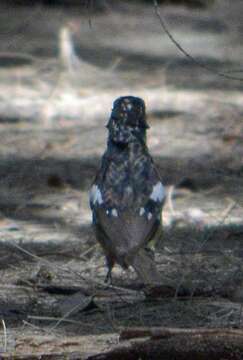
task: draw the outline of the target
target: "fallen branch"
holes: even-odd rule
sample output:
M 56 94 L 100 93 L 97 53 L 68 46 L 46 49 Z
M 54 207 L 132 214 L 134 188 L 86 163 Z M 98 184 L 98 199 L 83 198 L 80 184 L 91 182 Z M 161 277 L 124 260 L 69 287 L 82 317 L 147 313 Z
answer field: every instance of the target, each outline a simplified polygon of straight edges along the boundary
M 179 328 L 157 327 L 150 327 L 152 328 L 144 327 L 133 327 L 131 328 L 126 328 L 121 331 L 120 336 L 120 341 L 133 339 L 136 338 L 141 338 L 148 337 L 154 339 L 166 338 L 178 335 L 201 336 L 209 335 L 218 336 L 234 336 L 243 337 L 243 330 L 228 329 L 218 328 L 195 328 L 191 329 Z
M 194 329 L 162 328 L 134 328 L 126 329 L 121 332 L 120 339 L 129 339 L 149 337 L 151 339 L 141 339 L 128 344 L 127 342 L 122 346 L 115 347 L 113 350 L 103 353 L 88 357 L 87 360 L 129 360 L 146 359 L 155 360 L 159 359 L 168 360 L 172 359 L 181 360 L 194 360 L 200 358 L 200 360 L 214 360 L 223 359 L 240 360 L 243 356 L 243 331 L 230 329 Z
M 43 353 L 39 353 L 35 355 L 31 354 L 15 355 L 17 354 L 1 354 L 1 359 L 4 360 L 13 360 L 11 359 L 18 360 L 37 360 L 41 359 L 50 360 L 61 360 L 65 359 L 74 360 L 84 360 L 87 358 L 87 354 L 86 357 L 83 353 L 77 352 L 73 352 L 71 353 L 55 353 L 49 354 Z
M 92 296 L 98 298 L 110 298 L 110 296 L 126 296 L 131 299 L 134 297 L 136 299 L 143 299 L 142 293 L 145 292 L 147 300 L 152 299 L 171 298 L 175 298 L 176 288 L 165 285 L 161 285 L 145 288 L 135 283 L 132 290 L 129 286 L 119 287 L 114 287 L 115 291 L 111 287 L 107 288 L 100 288 L 92 286 L 67 285 L 51 284 L 43 284 L 31 285 L 25 284 L 25 287 L 15 287 L 28 290 L 31 287 L 37 290 L 45 292 L 51 295 L 64 295 L 71 296 L 80 293 L 86 296 Z M 234 296 L 239 287 L 236 283 L 227 284 L 217 289 L 211 289 L 211 290 L 200 288 L 196 288 L 193 294 L 193 298 L 206 298 L 218 296 L 224 298 L 230 299 L 231 301 L 235 301 Z M 177 295 L 177 299 L 185 301 L 192 300 L 191 293 L 191 289 L 182 287 Z M 9 287 L 1 284 L 1 288 Z

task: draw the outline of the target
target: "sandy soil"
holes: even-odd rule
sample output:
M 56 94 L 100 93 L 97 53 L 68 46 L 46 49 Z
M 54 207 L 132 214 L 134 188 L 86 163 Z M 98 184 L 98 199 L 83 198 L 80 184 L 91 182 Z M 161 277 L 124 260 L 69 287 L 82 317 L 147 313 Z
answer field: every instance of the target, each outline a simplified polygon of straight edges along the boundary
M 201 68 L 185 58 L 163 32 L 152 6 L 140 6 L 124 3 L 111 6 L 104 11 L 87 14 L 87 10 L 38 6 L 30 8 L 0 5 L 0 127 L 1 133 L 0 156 L 1 312 L 7 328 L 7 344 L 0 345 L 6 358 L 28 354 L 69 354 L 82 351 L 83 357 L 116 346 L 121 326 L 242 327 L 242 255 L 243 225 L 242 142 L 243 134 L 242 81 L 223 78 L 219 73 L 239 78 L 243 75 L 234 71 L 242 68 L 243 49 L 242 45 L 243 3 L 239 0 L 230 5 L 228 0 L 220 0 L 207 9 L 165 6 L 161 8 L 161 13 L 171 32 L 180 43 L 197 61 L 210 67 L 211 72 Z M 90 227 L 91 216 L 88 205 L 88 190 L 105 147 L 106 135 L 105 125 L 114 99 L 123 94 L 132 94 L 143 97 L 147 104 L 148 120 L 151 126 L 148 137 L 149 147 L 158 165 L 169 195 L 163 214 L 164 226 L 163 240 L 157 249 L 156 260 L 166 294 L 158 299 L 146 300 L 134 273 L 115 268 L 113 288 L 103 284 L 106 269 L 102 252 L 96 243 Z M 79 313 L 63 315 L 76 291 L 80 297 Z

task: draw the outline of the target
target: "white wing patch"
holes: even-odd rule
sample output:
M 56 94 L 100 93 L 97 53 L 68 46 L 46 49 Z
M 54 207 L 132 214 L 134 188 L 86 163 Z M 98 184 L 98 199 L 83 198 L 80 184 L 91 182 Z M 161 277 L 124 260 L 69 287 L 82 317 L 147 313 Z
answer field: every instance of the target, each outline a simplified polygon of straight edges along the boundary
M 149 221 L 150 220 L 151 220 L 153 215 L 152 214 L 150 211 L 147 216 Z
M 103 202 L 102 195 L 100 190 L 97 185 L 94 184 L 91 189 L 90 192 L 89 199 L 90 197 L 90 201 L 94 206 L 97 202 L 100 206 Z
M 140 216 L 143 216 L 145 212 L 145 211 L 144 207 L 141 207 L 139 213 Z
M 159 201 L 157 202 L 162 202 L 162 201 L 165 197 L 165 190 L 161 182 L 158 182 L 157 184 L 153 186 L 153 188 L 152 192 L 150 196 L 150 200 L 151 199 L 156 202 Z
M 115 217 L 118 217 L 118 213 L 116 209 L 114 207 L 111 211 L 111 215 Z
M 118 213 L 117 209 L 113 208 L 114 209 L 108 209 L 106 210 L 106 214 L 109 216 L 118 217 Z

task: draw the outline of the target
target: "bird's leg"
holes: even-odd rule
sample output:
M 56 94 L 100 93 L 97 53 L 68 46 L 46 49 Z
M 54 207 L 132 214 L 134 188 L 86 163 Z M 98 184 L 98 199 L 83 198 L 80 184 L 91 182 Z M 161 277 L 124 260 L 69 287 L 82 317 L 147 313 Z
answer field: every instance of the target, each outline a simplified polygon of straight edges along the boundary
M 104 282 L 106 283 L 104 284 L 111 285 L 112 285 L 112 267 L 109 266 L 108 269 Z
M 154 261 L 155 259 L 155 254 L 153 249 L 152 248 L 147 246 L 146 248 L 145 246 L 144 250 L 146 251 L 146 253 L 148 256 L 149 257 Z
M 112 285 L 112 270 L 114 265 L 114 261 L 109 257 L 106 258 L 106 259 L 108 270 L 106 275 L 105 280 L 104 282 L 108 285 Z

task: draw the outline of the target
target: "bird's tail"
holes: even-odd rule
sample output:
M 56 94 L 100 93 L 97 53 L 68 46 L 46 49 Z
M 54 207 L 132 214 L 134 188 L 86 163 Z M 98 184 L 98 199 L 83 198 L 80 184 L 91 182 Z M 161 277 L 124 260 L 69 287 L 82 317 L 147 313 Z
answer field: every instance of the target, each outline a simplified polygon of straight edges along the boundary
M 133 261 L 131 265 L 133 267 L 137 274 L 139 278 L 143 283 L 146 286 L 157 286 L 161 283 L 160 275 L 156 267 L 156 265 L 153 258 L 149 255 L 146 249 L 140 249 L 138 253 L 134 256 Z

